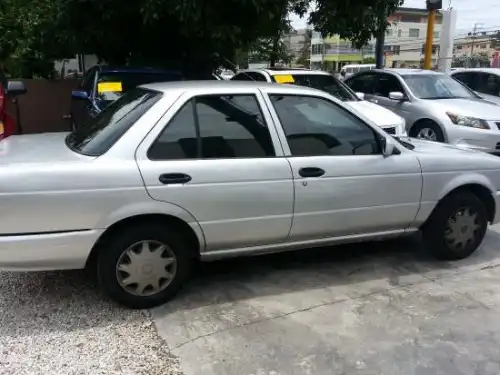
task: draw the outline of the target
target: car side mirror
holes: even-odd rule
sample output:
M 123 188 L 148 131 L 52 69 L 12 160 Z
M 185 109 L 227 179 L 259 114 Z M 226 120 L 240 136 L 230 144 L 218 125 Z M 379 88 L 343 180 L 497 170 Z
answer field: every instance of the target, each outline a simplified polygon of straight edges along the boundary
M 27 92 L 26 86 L 25 86 L 24 82 L 20 81 L 8 81 L 7 90 L 7 95 L 10 96 L 14 97 L 20 95 L 26 94 Z
M 87 92 L 82 90 L 76 90 L 72 91 L 72 98 L 74 99 L 81 100 L 85 100 L 89 99 L 89 96 Z
M 397 101 L 403 101 L 405 98 L 404 94 L 401 92 L 390 92 L 389 95 L 389 99 Z
M 365 94 L 361 92 L 356 92 L 356 97 L 357 95 L 358 99 L 363 100 L 365 99 Z
M 397 149 L 396 149 L 392 140 L 387 137 L 381 136 L 380 139 L 382 149 L 382 153 L 384 157 L 388 157 L 396 153 Z

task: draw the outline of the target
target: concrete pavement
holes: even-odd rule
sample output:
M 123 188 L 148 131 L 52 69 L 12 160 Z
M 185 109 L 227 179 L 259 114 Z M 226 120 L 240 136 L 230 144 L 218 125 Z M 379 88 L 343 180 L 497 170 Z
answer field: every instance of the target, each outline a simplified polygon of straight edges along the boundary
M 178 357 L 185 375 L 216 375 L 372 374 L 383 375 L 440 374 L 500 374 L 500 274 L 500 233 L 490 231 L 481 250 L 468 259 L 458 262 L 436 262 L 423 251 L 419 237 L 389 242 L 303 251 L 249 259 L 240 259 L 203 265 L 197 278 L 172 302 L 151 312 L 159 334 Z

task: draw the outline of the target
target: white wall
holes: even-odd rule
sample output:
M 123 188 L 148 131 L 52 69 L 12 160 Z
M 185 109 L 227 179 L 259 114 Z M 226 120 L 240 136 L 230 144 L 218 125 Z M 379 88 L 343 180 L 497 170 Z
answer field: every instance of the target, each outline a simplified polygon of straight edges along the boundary
M 393 47 L 395 46 L 399 46 L 400 52 L 392 55 L 392 60 L 401 62 L 406 61 L 420 61 L 424 56 L 422 53 L 422 48 L 425 43 L 427 31 L 427 23 L 403 22 L 394 22 L 389 29 L 389 32 L 386 36 L 385 45 Z M 441 30 L 441 24 L 436 23 L 434 29 L 434 37 L 433 44 L 439 46 Z M 410 35 L 410 29 L 414 30 L 418 30 L 418 36 Z

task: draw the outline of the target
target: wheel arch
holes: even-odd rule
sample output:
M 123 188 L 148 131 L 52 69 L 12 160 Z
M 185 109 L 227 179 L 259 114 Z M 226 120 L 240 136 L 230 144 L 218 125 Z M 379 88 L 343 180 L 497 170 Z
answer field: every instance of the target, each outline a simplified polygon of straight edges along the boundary
M 490 223 L 493 222 L 497 213 L 496 210 L 496 205 L 493 191 L 488 183 L 478 182 L 467 182 L 465 183 L 452 185 L 448 189 L 443 191 L 436 205 L 424 222 L 423 226 L 427 223 L 430 217 L 431 217 L 443 200 L 451 195 L 456 194 L 462 192 L 468 192 L 473 194 L 483 202 L 486 208 L 488 215 L 488 220 Z
M 408 131 L 408 135 L 412 136 L 412 130 L 417 126 L 424 123 L 428 122 L 432 123 L 441 129 L 442 135 L 443 133 L 444 141 L 446 142 L 448 141 L 448 137 L 446 132 L 443 126 L 435 119 L 428 117 L 424 117 L 418 119 L 411 124 L 407 131 Z
M 118 210 L 104 217 L 97 223 L 95 227 L 105 229 L 92 248 L 89 256 L 87 259 L 86 266 L 93 264 L 106 239 L 117 231 L 122 230 L 131 225 L 135 225 L 150 222 L 160 222 L 177 229 L 187 236 L 188 240 L 192 242 L 192 247 L 198 251 L 194 254 L 198 257 L 205 248 L 205 237 L 200 225 L 192 214 L 179 206 L 169 203 L 150 200 L 146 202 L 138 202 L 122 207 Z

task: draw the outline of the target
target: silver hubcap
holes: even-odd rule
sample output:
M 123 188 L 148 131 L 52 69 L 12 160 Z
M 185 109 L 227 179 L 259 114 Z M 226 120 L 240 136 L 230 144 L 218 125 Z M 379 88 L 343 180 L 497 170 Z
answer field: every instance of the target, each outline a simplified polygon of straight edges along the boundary
M 475 239 L 476 233 L 480 226 L 477 222 L 477 213 L 472 212 L 470 208 L 462 208 L 449 218 L 448 221 L 445 233 L 445 239 L 447 243 L 451 248 L 459 250 L 465 247 Z
M 138 296 L 150 296 L 158 293 L 164 290 L 172 281 L 176 275 L 177 267 L 177 261 L 175 255 L 170 248 L 166 245 L 157 241 L 148 240 L 138 242 L 132 245 L 124 251 L 117 262 L 116 271 L 116 277 L 121 287 L 131 294 Z
M 424 128 L 420 129 L 417 135 L 417 138 L 419 138 L 433 141 L 437 141 L 437 136 L 436 131 L 430 128 Z

